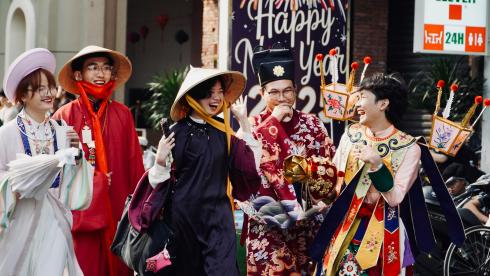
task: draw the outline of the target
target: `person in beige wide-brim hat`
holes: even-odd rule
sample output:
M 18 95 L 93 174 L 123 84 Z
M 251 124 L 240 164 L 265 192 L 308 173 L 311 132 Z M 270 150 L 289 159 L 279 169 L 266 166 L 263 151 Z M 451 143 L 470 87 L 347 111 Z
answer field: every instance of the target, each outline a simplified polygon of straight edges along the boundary
M 178 121 L 187 115 L 189 110 L 189 106 L 184 96 L 190 91 L 201 83 L 213 78 L 220 77 L 223 83 L 224 98 L 228 105 L 235 102 L 236 99 L 242 94 L 246 84 L 245 76 L 242 73 L 234 71 L 227 71 L 215 69 L 197 68 L 191 66 L 178 92 L 171 109 L 170 114 L 173 121 Z
M 171 132 L 162 137 L 157 150 L 155 165 L 149 170 L 147 182 L 155 188 L 159 185 L 169 185 L 170 171 L 178 178 L 178 184 L 174 186 L 170 209 L 165 216 L 175 234 L 175 241 L 167 249 L 172 261 L 171 268 L 165 268 L 169 275 L 239 275 L 238 267 L 236 263 L 236 244 L 233 217 L 233 197 L 243 202 L 258 190 L 260 183 L 257 168 L 260 158 L 261 146 L 252 136 L 247 116 L 246 101 L 240 96 L 245 86 L 245 77 L 239 72 L 191 67 L 180 88 L 170 112 L 171 118 L 176 122 L 171 128 Z M 235 136 L 229 126 L 228 106 L 240 125 L 240 129 Z M 166 161 L 171 153 L 174 161 L 170 164 Z M 216 116 L 222 112 L 224 120 Z M 231 191 L 230 180 L 233 187 Z
M 132 70 L 131 63 L 125 55 L 113 50 L 91 45 L 82 49 L 75 55 L 61 68 L 58 78 L 59 82 L 63 89 L 73 94 L 80 95 L 77 99 L 61 107 L 52 117 L 66 120 L 69 125 L 73 125 L 76 131 L 82 139 L 84 155 L 91 165 L 95 167 L 94 186 L 94 196 L 90 208 L 86 211 L 74 213 L 73 234 L 76 254 L 84 274 L 97 276 L 134 275 L 109 249 L 115 232 L 116 222 L 120 219 L 126 197 L 132 192 L 144 172 L 141 149 L 139 145 L 131 112 L 125 105 L 111 99 L 112 93 L 129 79 Z
M 58 77 L 59 84 L 63 87 L 63 89 L 74 94 L 81 94 L 77 85 L 77 77 L 75 73 L 81 66 L 80 62 L 91 56 L 104 55 L 109 56 L 112 60 L 112 76 L 114 80 L 114 89 L 116 89 L 128 81 L 132 72 L 132 65 L 129 59 L 124 55 L 119 52 L 101 47 L 92 45 L 91 45 L 84 48 L 73 57 L 67 61 L 60 71 Z

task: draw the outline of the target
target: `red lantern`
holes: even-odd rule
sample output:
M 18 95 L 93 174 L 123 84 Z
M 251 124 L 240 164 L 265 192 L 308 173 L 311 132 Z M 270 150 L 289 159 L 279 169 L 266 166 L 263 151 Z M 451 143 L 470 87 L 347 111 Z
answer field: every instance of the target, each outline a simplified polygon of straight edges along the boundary
M 156 20 L 160 27 L 161 31 L 161 41 L 163 41 L 163 31 L 168 21 L 168 16 L 163 14 L 162 14 L 158 16 L 157 16 Z
M 133 44 L 137 43 L 140 39 L 140 34 L 136 32 L 132 32 L 128 34 L 128 41 L 132 44 Z
M 149 28 L 145 25 L 144 25 L 140 27 L 139 33 L 141 36 L 143 40 L 145 40 L 149 32 Z
M 140 34 L 142 39 L 143 39 L 143 51 L 145 51 L 145 44 L 146 38 L 149 32 L 149 28 L 145 25 L 144 25 L 140 27 L 139 34 Z

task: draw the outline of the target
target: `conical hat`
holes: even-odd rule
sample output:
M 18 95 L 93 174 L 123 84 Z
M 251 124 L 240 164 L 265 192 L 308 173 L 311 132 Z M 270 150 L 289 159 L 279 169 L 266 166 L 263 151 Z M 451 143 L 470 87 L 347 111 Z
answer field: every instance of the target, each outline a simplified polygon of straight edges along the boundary
M 191 66 L 191 67 L 182 84 L 178 92 L 170 111 L 170 115 L 173 121 L 178 121 L 186 116 L 187 108 L 186 102 L 184 97 L 186 93 L 201 83 L 214 77 L 220 76 L 223 78 L 225 87 L 223 87 L 225 101 L 229 104 L 233 103 L 242 93 L 246 84 L 246 79 L 244 75 L 237 71 L 228 71 L 216 69 L 195 68 Z
M 82 49 L 63 66 L 60 71 L 58 77 L 59 84 L 67 91 L 74 94 L 79 94 L 78 88 L 76 82 L 72 68 L 72 62 L 78 58 L 89 54 L 96 53 L 108 53 L 112 58 L 114 62 L 114 66 L 116 74 L 115 85 L 115 89 L 125 83 L 129 78 L 131 76 L 132 68 L 131 62 L 129 60 L 126 56 L 119 52 L 97 46 L 91 45 Z

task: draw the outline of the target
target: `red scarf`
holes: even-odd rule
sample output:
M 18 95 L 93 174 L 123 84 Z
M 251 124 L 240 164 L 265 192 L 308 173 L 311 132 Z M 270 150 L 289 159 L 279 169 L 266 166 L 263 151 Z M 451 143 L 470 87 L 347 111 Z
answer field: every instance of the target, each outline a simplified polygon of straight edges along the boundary
M 90 114 L 93 127 L 93 132 L 95 140 L 96 158 L 96 167 L 102 172 L 106 174 L 108 173 L 108 166 L 106 156 L 105 147 L 103 139 L 103 131 L 101 126 L 100 121 L 106 109 L 109 98 L 113 91 L 114 85 L 114 81 L 111 81 L 102 86 L 95 85 L 84 81 L 79 81 L 75 84 L 78 86 L 82 101 L 85 106 Z M 94 112 L 93 107 L 87 95 L 88 94 L 102 101 L 98 110 L 97 113 Z
M 102 86 L 96 85 L 83 81 L 79 81 L 75 84 L 78 86 L 82 101 L 89 113 L 91 118 L 93 128 L 93 132 L 95 140 L 96 160 L 96 168 L 100 171 L 105 174 L 109 172 L 103 138 L 103 130 L 100 121 L 107 107 L 108 101 L 114 89 L 114 81 L 111 81 Z M 105 242 L 104 247 L 108 261 L 109 269 L 109 276 L 116 276 L 116 263 L 115 256 L 110 251 L 110 246 L 112 242 L 115 231 L 115 222 L 112 217 L 112 210 L 108 193 L 104 201 L 101 203 L 105 206 L 106 212 L 106 216 L 108 220 L 108 226 L 104 232 L 104 240 Z M 97 113 L 94 112 L 92 104 L 87 95 L 88 94 L 102 101 L 98 110 Z
M 109 81 L 109 82 L 102 86 L 94 84 L 84 81 L 80 81 L 81 84 L 86 92 L 90 95 L 99 100 L 108 100 L 109 98 L 112 94 L 114 90 L 114 80 Z

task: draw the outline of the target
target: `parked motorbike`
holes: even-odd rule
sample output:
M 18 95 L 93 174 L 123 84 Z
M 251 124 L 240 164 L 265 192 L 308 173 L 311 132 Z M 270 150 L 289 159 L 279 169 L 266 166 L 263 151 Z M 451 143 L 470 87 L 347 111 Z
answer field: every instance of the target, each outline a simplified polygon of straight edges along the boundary
M 486 257 L 490 258 L 490 240 L 486 240 L 490 232 L 490 228 L 481 225 L 479 221 L 471 211 L 462 207 L 475 196 L 482 195 L 490 193 L 490 175 L 483 175 L 474 183 L 468 185 L 463 193 L 452 198 L 453 199 L 465 228 L 466 239 L 463 245 L 459 248 L 450 242 L 447 232 L 447 225 L 437 198 L 432 190 L 431 186 L 423 186 L 425 201 L 437 244 L 437 246 L 430 255 L 425 254 L 421 254 L 417 257 L 415 270 L 422 275 L 488 275 L 486 271 L 490 271 L 490 262 Z M 490 206 L 483 206 L 483 208 L 490 208 Z M 454 181 L 454 179 L 448 179 L 448 181 Z

